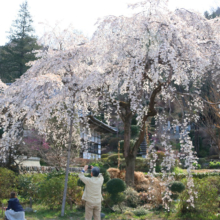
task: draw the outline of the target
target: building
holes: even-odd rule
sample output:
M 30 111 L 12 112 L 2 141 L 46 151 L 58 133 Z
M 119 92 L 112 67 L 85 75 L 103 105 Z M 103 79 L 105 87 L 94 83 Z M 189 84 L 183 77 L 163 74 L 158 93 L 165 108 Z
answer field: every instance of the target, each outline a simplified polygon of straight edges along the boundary
M 86 116 L 90 119 L 88 121 L 89 123 L 91 135 L 88 142 L 87 149 L 86 148 L 81 151 L 80 156 L 81 157 L 85 159 L 97 159 L 101 158 L 101 134 L 106 133 L 116 133 L 117 131 L 117 129 L 110 126 L 102 122 L 93 116 L 89 115 L 90 116 Z M 81 123 L 80 130 L 80 134 L 82 142 L 84 142 L 85 139 L 87 139 L 87 132 L 82 132 L 83 130 L 83 126 Z

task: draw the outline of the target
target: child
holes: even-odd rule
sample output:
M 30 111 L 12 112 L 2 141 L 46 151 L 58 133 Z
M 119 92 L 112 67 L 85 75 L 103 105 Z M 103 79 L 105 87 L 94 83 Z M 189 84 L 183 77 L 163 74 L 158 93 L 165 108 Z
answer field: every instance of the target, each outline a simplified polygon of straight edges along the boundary
M 8 207 L 5 212 L 6 220 L 26 220 L 25 217 L 25 213 L 20 203 L 19 202 L 19 201 L 16 196 L 16 194 L 17 193 L 13 192 L 11 193 L 11 197 L 8 202 Z

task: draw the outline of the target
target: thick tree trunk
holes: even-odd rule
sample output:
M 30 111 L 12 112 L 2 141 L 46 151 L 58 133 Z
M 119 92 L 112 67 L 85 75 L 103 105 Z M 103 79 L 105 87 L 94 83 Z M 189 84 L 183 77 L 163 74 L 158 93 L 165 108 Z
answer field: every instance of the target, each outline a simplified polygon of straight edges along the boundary
M 135 156 L 133 155 L 129 155 L 129 156 L 125 158 L 126 164 L 126 174 L 125 181 L 128 186 L 133 186 L 134 184 L 134 176 L 135 166 L 135 162 L 136 154 Z
M 127 185 L 132 186 L 133 186 L 134 182 L 134 178 L 135 162 L 136 155 L 133 154 L 133 150 L 132 150 L 130 145 L 131 133 L 131 123 L 132 115 L 129 115 L 131 116 L 125 118 L 124 123 L 124 155 L 126 163 L 126 174 L 125 181 Z
M 156 115 L 158 113 L 157 112 L 154 107 L 156 102 L 155 103 L 155 99 L 158 93 L 160 93 L 162 84 L 160 82 L 158 86 L 158 87 L 155 88 L 151 95 L 149 104 L 149 108 L 147 114 L 143 117 L 141 129 L 139 136 L 136 141 L 133 147 L 130 146 L 131 130 L 130 131 L 132 117 L 133 115 L 130 107 L 130 103 L 122 102 L 121 101 L 120 105 L 122 109 L 120 116 L 124 124 L 124 155 L 126 163 L 126 175 L 125 180 L 127 185 L 132 186 L 134 185 L 134 179 L 135 161 L 138 150 L 141 143 L 143 142 L 145 134 L 145 123 L 148 117 L 152 117 Z
M 65 207 L 66 199 L 67 190 L 68 180 L 69 169 L 70 157 L 71 150 L 72 136 L 73 121 L 71 118 L 70 125 L 69 139 L 68 148 L 67 164 L 66 168 L 65 183 L 64 188 L 63 199 L 62 203 L 61 216 L 64 216 Z

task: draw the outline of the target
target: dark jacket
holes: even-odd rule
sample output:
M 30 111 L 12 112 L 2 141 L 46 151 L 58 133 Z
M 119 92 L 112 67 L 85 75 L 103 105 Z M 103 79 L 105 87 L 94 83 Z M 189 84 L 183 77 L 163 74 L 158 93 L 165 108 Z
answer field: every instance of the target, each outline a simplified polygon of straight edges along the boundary
M 8 202 L 8 208 L 6 210 L 12 209 L 13 210 L 16 212 L 24 211 L 21 205 L 20 204 L 18 199 L 16 198 L 11 198 Z

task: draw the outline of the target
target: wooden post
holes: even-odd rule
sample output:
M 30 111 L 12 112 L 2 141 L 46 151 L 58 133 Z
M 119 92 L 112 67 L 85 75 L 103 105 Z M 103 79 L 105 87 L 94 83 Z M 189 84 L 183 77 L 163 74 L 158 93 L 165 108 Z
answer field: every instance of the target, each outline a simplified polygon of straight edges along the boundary
M 148 125 L 146 121 L 146 158 L 148 154 L 148 147 L 150 143 L 148 133 Z
M 63 217 L 65 213 L 64 214 L 65 210 L 66 196 L 67 192 L 68 178 L 69 171 L 70 157 L 71 152 L 72 138 L 73 123 L 73 119 L 71 117 L 70 121 L 70 125 L 69 138 L 68 148 L 67 161 L 66 169 L 65 180 L 64 188 L 63 199 L 62 203 L 61 216 Z
M 118 143 L 118 168 L 119 170 L 120 162 L 120 140 Z
M 32 197 L 30 197 L 30 208 L 32 208 L 32 204 L 33 202 Z

